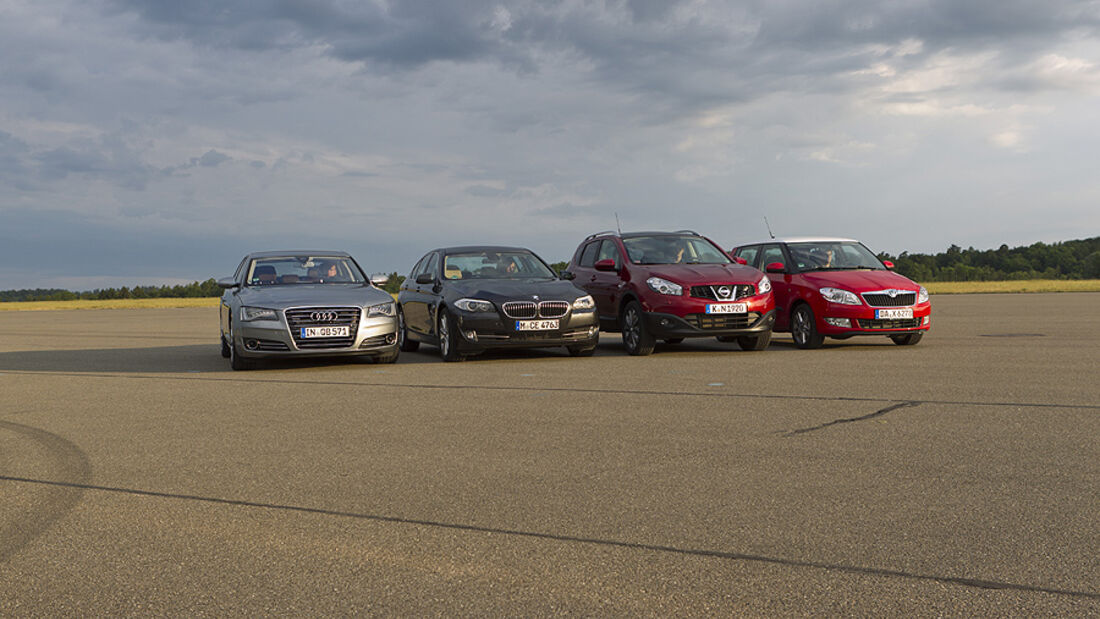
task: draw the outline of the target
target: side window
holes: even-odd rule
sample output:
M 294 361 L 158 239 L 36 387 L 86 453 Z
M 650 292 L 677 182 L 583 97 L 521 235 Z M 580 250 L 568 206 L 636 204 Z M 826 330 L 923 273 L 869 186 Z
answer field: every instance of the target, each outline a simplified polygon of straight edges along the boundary
M 234 275 L 234 281 L 240 282 L 243 276 L 245 267 L 248 262 L 247 258 L 243 259 L 237 268 Z
M 742 248 L 737 251 L 737 256 L 747 261 L 748 265 L 757 267 L 756 262 L 759 252 L 759 246 L 751 246 L 749 247 Z
M 596 258 L 597 261 L 606 259 L 610 259 L 614 260 L 616 269 L 622 267 L 621 262 L 620 253 L 614 241 L 610 240 L 604 240 L 600 250 Z
M 596 260 L 596 256 L 602 241 L 595 241 L 588 244 L 583 251 L 578 266 L 592 268 Z
M 773 244 L 764 246 L 762 250 L 759 263 L 755 266 L 763 271 L 768 264 L 776 262 L 784 263 L 789 270 L 792 265 L 787 265 L 780 245 Z
M 416 277 L 421 273 L 426 265 L 429 256 L 426 255 L 420 259 L 413 268 L 410 274 L 409 279 L 415 281 Z
M 436 277 L 438 273 L 439 269 L 439 253 L 433 253 L 429 255 L 428 263 L 425 268 L 425 272 L 430 274 L 434 277 Z

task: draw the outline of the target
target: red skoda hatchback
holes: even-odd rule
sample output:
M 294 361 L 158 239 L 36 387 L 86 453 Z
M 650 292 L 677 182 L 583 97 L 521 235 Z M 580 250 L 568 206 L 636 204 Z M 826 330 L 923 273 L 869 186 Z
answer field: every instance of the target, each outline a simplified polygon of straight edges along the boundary
M 730 253 L 765 272 L 771 281 L 777 310 L 774 331 L 790 331 L 798 348 L 819 348 L 826 337 L 845 339 L 858 335 L 886 335 L 897 345 L 915 345 L 930 327 L 931 308 L 927 289 L 892 271 L 893 263 L 881 261 L 858 240 L 833 238 L 792 238 L 774 240 L 737 247 Z

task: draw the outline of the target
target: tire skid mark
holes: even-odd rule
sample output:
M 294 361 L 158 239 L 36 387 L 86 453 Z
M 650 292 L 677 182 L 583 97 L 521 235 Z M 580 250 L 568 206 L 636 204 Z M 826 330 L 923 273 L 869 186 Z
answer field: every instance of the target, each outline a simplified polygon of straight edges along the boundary
M 393 383 L 350 381 L 226 378 L 205 377 L 193 372 L 183 376 L 167 375 L 146 375 L 88 372 L 35 371 L 31 370 L 5 370 L 11 374 L 89 378 L 213 382 L 220 382 L 251 385 L 262 384 L 305 386 L 340 386 L 378 388 L 401 388 L 427 390 L 552 392 L 586 394 L 694 397 L 709 398 L 788 400 L 795 401 L 856 402 L 897 402 L 898 398 L 874 397 L 795 395 L 709 391 L 705 392 L 557 387 L 553 386 L 459 385 L 417 383 Z M 1100 405 L 1091 404 L 985 401 L 925 400 L 914 401 L 921 404 L 963 406 L 1004 407 L 1051 409 L 1100 410 Z
M 80 502 L 85 490 L 82 486 L 91 481 L 91 465 L 86 455 L 75 444 L 60 436 L 31 426 L 0 420 L 0 431 L 12 432 L 43 447 L 51 465 L 56 468 L 60 477 L 72 481 L 68 484 L 50 487 L 43 497 L 33 499 L 21 517 L 11 522 L 0 522 L 0 562 L 4 562 L 44 532 L 69 512 Z M 11 480 L 6 476 L 0 475 L 0 480 Z
M 924 574 L 893 569 L 831 563 L 707 549 L 691 548 L 577 536 L 572 535 L 512 529 L 344 511 L 304 506 L 284 505 L 223 498 L 54 481 L 0 475 L 0 481 L 80 488 L 78 489 L 167 499 L 202 502 L 236 507 L 266 509 L 396 524 L 446 529 L 475 533 L 486 533 L 567 543 L 576 543 L 649 552 L 673 554 L 831 571 L 855 575 L 894 578 L 954 585 L 973 588 L 1059 595 L 1100 601 L 1100 593 L 978 578 Z
M 784 434 L 785 437 L 791 437 L 824 429 L 839 424 L 860 422 L 878 417 L 899 409 L 918 406 L 924 402 L 918 401 L 906 401 L 882 408 L 872 413 L 866 415 L 850 418 L 837 419 L 826 423 L 815 426 L 793 430 Z

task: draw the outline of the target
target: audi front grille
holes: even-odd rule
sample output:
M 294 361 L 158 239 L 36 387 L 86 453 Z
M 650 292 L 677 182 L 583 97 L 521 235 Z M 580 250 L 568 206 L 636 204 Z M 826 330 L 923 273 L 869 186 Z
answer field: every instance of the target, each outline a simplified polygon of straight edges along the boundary
M 290 331 L 296 345 L 300 349 L 323 349 L 351 347 L 354 343 L 357 335 L 361 313 L 361 309 L 357 307 L 310 307 L 289 309 L 284 312 Z M 347 326 L 349 335 L 345 337 L 308 338 L 301 338 L 302 328 L 307 327 L 336 327 Z

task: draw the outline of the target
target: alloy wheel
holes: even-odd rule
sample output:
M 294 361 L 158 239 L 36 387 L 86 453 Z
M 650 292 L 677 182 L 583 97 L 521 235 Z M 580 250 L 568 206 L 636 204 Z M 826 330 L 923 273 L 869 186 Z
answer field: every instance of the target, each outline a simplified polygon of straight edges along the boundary
M 640 337 L 640 319 L 633 307 L 627 309 L 624 318 L 623 340 L 628 350 L 633 350 L 637 348 Z

